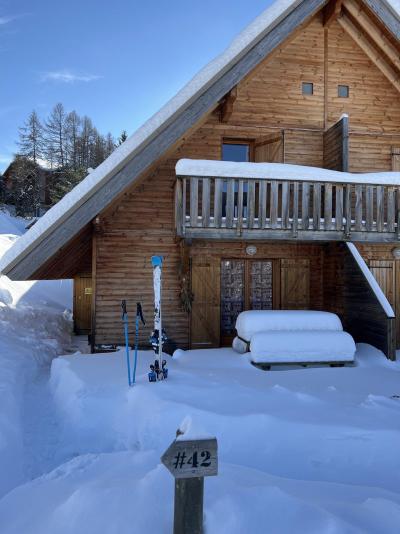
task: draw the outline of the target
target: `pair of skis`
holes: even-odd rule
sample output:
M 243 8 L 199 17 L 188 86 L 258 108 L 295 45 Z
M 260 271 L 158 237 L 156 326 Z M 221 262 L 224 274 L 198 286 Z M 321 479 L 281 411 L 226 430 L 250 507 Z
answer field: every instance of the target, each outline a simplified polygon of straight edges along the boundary
M 150 371 L 148 375 L 149 382 L 154 382 L 168 378 L 168 370 L 166 366 L 166 360 L 162 359 L 163 349 L 163 344 L 167 341 L 167 337 L 165 331 L 162 327 L 161 294 L 162 273 L 163 257 L 161 256 L 152 256 L 153 276 L 154 298 L 155 299 L 154 310 L 154 329 L 150 338 L 150 342 L 156 355 L 154 365 L 150 365 Z
M 152 256 L 153 275 L 154 297 L 155 301 L 154 308 L 154 329 L 150 338 L 150 342 L 156 355 L 155 363 L 150 366 L 150 371 L 148 375 L 149 382 L 155 382 L 168 378 L 168 370 L 166 366 L 166 360 L 162 359 L 163 349 L 163 345 L 167 340 L 165 331 L 162 327 L 161 300 L 161 280 L 163 260 L 161 256 Z M 139 331 L 140 321 L 145 325 L 141 304 L 137 303 L 135 337 L 134 366 L 132 376 L 131 369 L 129 343 L 129 327 L 126 300 L 123 300 L 121 304 L 122 308 L 122 319 L 124 327 L 128 381 L 129 386 L 134 385 L 136 378 L 136 372 L 139 341 Z

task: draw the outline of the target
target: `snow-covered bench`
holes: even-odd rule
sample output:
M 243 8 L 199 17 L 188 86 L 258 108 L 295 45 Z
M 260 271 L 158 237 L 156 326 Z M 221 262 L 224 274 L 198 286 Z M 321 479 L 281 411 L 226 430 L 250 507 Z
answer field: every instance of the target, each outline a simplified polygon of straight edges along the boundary
M 237 336 L 233 343 L 233 348 L 240 353 L 250 352 L 250 358 L 253 363 L 260 364 L 267 367 L 273 364 L 291 364 L 322 363 L 341 364 L 354 361 L 355 345 L 353 338 L 344 331 L 339 317 L 333 313 L 313 311 L 287 310 L 267 310 L 263 311 L 254 310 L 243 312 L 238 316 L 236 324 Z

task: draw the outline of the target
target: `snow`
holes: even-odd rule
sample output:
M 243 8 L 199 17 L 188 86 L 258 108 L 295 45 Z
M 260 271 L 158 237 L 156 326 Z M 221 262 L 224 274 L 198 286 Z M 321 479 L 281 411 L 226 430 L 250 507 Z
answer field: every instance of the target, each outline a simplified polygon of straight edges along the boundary
M 400 516 L 400 474 L 397 468 L 400 442 L 400 401 L 392 397 L 399 393 L 400 364 L 386 360 L 380 352 L 367 345 L 358 345 L 356 366 L 341 368 L 322 367 L 277 369 L 266 373 L 257 369 L 230 349 L 180 351 L 176 360 L 167 356 L 170 373 L 168 380 L 153 385 L 147 382 L 148 365 L 154 358 L 153 353 L 140 351 L 136 387 L 127 388 L 124 350 L 106 355 L 87 356 L 76 354 L 53 359 L 50 388 L 57 420 L 58 441 L 54 445 L 65 461 L 41 476 L 18 486 L 0 500 L 0 520 L 2 534 L 54 534 L 136 533 L 159 534 L 172 532 L 174 479 L 160 462 L 160 457 L 174 439 L 178 427 L 191 437 L 214 436 L 219 440 L 219 475 L 205 480 L 205 521 L 208 534 L 263 534 L 267 530 L 279 534 L 292 532 L 323 533 L 397 533 Z M 51 434 L 42 437 L 43 441 L 52 438 Z
M 25 231 L 26 221 L 25 219 L 19 217 L 15 217 L 11 216 L 11 215 L 7 209 L 0 209 L 0 234 L 21 235 Z
M 64 312 L 72 306 L 72 287 L 70 281 L 30 282 L 13 282 L 4 276 L 0 276 L 0 461 L 0 497 L 15 486 L 26 480 L 26 474 L 31 468 L 25 456 L 25 449 L 28 444 L 26 427 L 24 415 L 29 404 L 26 400 L 26 394 L 33 385 L 40 370 L 49 366 L 52 358 L 64 351 L 70 342 L 71 322 L 71 311 Z M 11 216 L 8 212 L 0 211 L 0 256 L 18 239 L 18 235 L 24 230 L 26 221 Z
M 281 163 L 262 163 L 203 160 L 181 159 L 176 163 L 176 176 L 220 177 L 235 178 L 291 180 L 313 182 L 346 183 L 380 185 L 400 185 L 400 172 L 388 172 L 356 174 L 305 166 Z
M 253 362 L 260 363 L 290 363 L 313 362 L 353 362 L 356 349 L 354 341 L 351 335 L 345 332 L 335 331 L 321 331 L 274 331 L 267 331 L 254 334 L 251 338 L 249 359 Z
M 240 337 L 247 341 L 252 340 L 253 335 L 259 332 L 270 331 L 286 331 L 309 330 L 338 331 L 343 331 L 341 322 L 338 316 L 332 313 L 327 312 L 304 310 L 248 310 L 239 314 L 236 321 L 236 329 Z
M 378 283 L 359 252 L 356 247 L 354 243 L 346 242 L 347 247 L 359 266 L 372 290 L 380 303 L 388 318 L 389 317 L 396 317 L 392 307 L 389 302 Z
M 14 265 L 20 256 L 27 253 L 38 244 L 57 226 L 62 224 L 64 220 L 84 203 L 102 186 L 155 136 L 156 132 L 165 127 L 180 113 L 184 110 L 218 78 L 225 72 L 299 4 L 301 0 L 279 0 L 272 4 L 241 33 L 237 36 L 226 50 L 207 65 L 165 105 L 120 146 L 100 165 L 95 169 L 69 193 L 65 196 L 42 217 L 4 256 L 0 263 L 0 272 Z

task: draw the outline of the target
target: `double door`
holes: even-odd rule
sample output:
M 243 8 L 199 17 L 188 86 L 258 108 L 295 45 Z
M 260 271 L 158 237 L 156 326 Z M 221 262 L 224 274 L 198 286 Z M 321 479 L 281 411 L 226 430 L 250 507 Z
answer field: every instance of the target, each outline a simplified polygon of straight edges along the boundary
M 190 325 L 191 348 L 205 348 L 229 345 L 235 334 L 236 319 L 239 313 L 245 310 L 294 309 L 310 309 L 310 263 L 308 259 L 298 258 L 257 259 L 241 258 L 223 258 L 216 256 L 196 255 L 191 262 L 191 282 L 193 297 Z
M 221 310 L 221 319 L 220 324 L 222 345 L 230 342 L 235 334 L 235 326 L 237 317 L 243 310 L 270 310 L 279 307 L 277 287 L 278 274 L 277 270 L 278 266 L 276 261 L 268 260 L 227 259 L 221 261 L 221 292 L 220 296 Z

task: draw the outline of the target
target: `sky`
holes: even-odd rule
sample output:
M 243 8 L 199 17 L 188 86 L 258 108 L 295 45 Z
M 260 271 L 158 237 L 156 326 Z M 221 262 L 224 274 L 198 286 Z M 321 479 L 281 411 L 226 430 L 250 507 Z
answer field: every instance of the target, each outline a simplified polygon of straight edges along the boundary
M 22 126 L 31 111 L 35 109 L 43 120 L 57 102 L 62 102 L 67 111 L 76 110 L 79 115 L 88 115 L 103 135 L 110 131 L 117 138 L 123 129 L 131 134 L 154 113 L 209 61 L 225 49 L 239 32 L 268 6 L 273 0 L 146 0 L 10 0 L 0 0 L 0 171 L 4 170 L 17 150 L 18 127 Z

